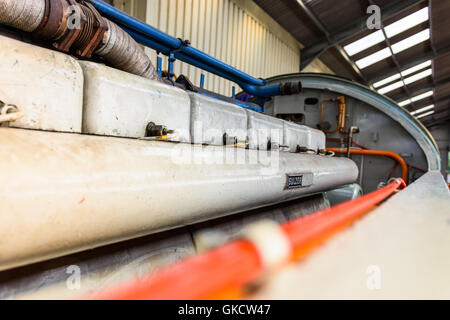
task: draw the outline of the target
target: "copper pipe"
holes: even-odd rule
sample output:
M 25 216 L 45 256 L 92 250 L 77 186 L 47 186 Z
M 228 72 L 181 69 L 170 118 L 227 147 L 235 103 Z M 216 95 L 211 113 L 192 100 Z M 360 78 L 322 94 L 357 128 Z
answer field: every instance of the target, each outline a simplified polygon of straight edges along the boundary
M 407 184 L 408 182 L 408 167 L 405 161 L 401 156 L 396 153 L 390 151 L 378 150 L 374 150 L 366 149 L 368 150 L 356 149 L 350 149 L 350 153 L 353 154 L 365 155 L 384 156 L 391 158 L 398 162 L 401 167 L 402 173 L 402 178 Z M 347 153 L 347 148 L 326 148 L 327 151 L 331 151 L 337 153 Z
M 321 109 L 320 122 L 323 122 L 324 116 L 324 104 L 327 102 L 332 102 L 336 101 L 339 102 L 338 113 L 338 124 L 336 129 L 332 130 L 324 130 L 325 133 L 329 134 L 338 132 L 346 134 L 349 132 L 345 129 L 346 125 L 346 105 L 345 96 L 340 96 L 335 99 L 324 99 L 321 104 Z

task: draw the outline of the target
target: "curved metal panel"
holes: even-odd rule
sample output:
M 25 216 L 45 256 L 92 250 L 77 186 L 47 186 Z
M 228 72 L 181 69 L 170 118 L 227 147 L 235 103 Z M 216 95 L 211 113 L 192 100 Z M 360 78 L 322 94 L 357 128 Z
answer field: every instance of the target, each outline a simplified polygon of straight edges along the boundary
M 441 165 L 439 152 L 435 140 L 421 122 L 414 117 L 405 109 L 399 106 L 396 102 L 389 98 L 376 92 L 365 86 L 346 79 L 341 77 L 330 75 L 311 73 L 295 73 L 269 78 L 268 83 L 281 82 L 295 79 L 301 80 L 303 88 L 323 90 L 328 90 L 349 96 L 364 102 L 370 105 L 384 113 L 397 122 L 410 134 L 414 137 L 426 156 L 429 170 L 440 170 Z

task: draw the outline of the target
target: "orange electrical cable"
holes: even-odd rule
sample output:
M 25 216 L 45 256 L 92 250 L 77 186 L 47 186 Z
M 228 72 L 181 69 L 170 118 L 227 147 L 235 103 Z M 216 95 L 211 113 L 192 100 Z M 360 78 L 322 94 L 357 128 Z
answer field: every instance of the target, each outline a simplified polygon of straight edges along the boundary
M 262 261 L 256 247 L 250 242 L 246 240 L 237 240 L 221 247 L 185 260 L 168 267 L 139 281 L 117 287 L 105 293 L 89 297 L 91 299 L 180 299 L 201 299 L 223 297 L 239 297 L 239 289 L 261 276 L 264 272 Z M 402 179 L 397 179 L 385 187 L 364 196 L 286 223 L 282 227 L 293 248 L 295 258 L 302 256 L 326 238 L 359 218 L 398 189 L 406 186 Z
M 407 184 L 408 178 L 408 166 L 405 161 L 401 156 L 396 153 L 389 151 L 378 150 L 364 149 L 365 150 L 359 149 L 352 149 L 351 147 L 350 152 L 351 154 L 368 155 L 381 156 L 385 156 L 393 159 L 398 162 L 401 167 L 402 174 L 402 178 Z M 327 151 L 331 151 L 337 153 L 345 153 L 347 152 L 347 148 L 326 148 Z

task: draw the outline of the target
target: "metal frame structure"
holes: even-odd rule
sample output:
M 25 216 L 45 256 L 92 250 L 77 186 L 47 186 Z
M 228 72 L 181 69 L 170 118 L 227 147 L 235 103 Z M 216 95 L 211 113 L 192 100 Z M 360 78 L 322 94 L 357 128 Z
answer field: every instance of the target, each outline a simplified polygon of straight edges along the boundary
M 334 46 L 339 46 L 342 42 L 358 33 L 366 27 L 367 18 L 364 17 L 350 26 L 327 36 L 325 38 L 313 45 L 305 48 L 301 50 L 301 70 L 302 70 L 315 59 L 320 57 L 325 51 Z M 422 0 L 403 0 L 395 3 L 381 12 L 382 20 L 385 20 L 412 6 L 424 1 Z M 321 21 L 317 18 L 311 18 L 312 22 Z M 306 7 L 301 0 L 298 0 L 299 4 L 302 3 L 301 8 Z M 313 13 L 309 9 L 306 13 L 309 15 Z
M 343 45 L 351 38 L 354 40 L 361 31 L 366 29 L 366 15 L 355 23 L 334 33 L 330 33 L 326 24 L 315 13 L 310 2 L 306 3 L 302 0 L 296 0 L 298 6 L 306 15 L 317 29 L 323 34 L 323 38 L 315 43 L 306 47 L 301 50 L 301 70 L 303 69 L 315 59 L 318 58 L 331 48 L 335 48 L 340 53 L 342 60 L 346 62 L 355 72 L 362 82 L 374 89 L 373 84 L 396 74 L 400 74 L 398 81 L 402 81 L 403 85 L 401 87 L 406 94 L 402 97 L 391 93 L 390 97 L 397 101 L 410 99 L 416 95 L 431 90 L 448 83 L 447 79 L 435 81 L 435 67 L 432 68 L 432 85 L 427 86 L 420 89 L 408 87 L 402 72 L 423 62 L 430 60 L 434 61 L 449 54 L 450 50 L 449 46 L 444 48 L 436 49 L 433 43 L 432 20 L 431 7 L 432 1 L 428 0 L 429 14 L 430 39 L 428 41 L 431 50 L 425 54 L 410 59 L 405 62 L 398 59 L 398 55 L 392 49 L 391 42 L 384 30 L 384 22 L 388 19 L 392 20 L 406 10 L 426 2 L 423 0 L 400 0 L 388 5 L 381 10 L 381 18 L 382 22 L 381 29 L 385 38 L 384 42 L 391 54 L 391 59 L 395 67 L 390 69 L 381 71 L 375 76 L 368 77 L 355 63 L 347 54 L 343 49 Z M 417 110 L 422 107 L 421 102 L 410 102 L 407 109 L 411 111 Z M 435 99 L 435 91 L 431 98 L 433 105 L 443 101 L 443 99 Z M 366 5 L 377 5 L 377 2 L 373 0 L 368 0 Z M 449 107 L 434 114 L 435 115 L 448 111 Z M 431 115 L 421 120 L 426 120 L 435 117 Z

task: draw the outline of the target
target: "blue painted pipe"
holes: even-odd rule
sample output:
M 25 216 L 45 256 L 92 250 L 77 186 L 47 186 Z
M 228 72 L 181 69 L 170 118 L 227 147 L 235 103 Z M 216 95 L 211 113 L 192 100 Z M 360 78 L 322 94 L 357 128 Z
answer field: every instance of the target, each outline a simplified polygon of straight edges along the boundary
M 174 52 L 174 56 L 178 59 L 196 67 L 200 68 L 204 70 L 236 83 L 246 92 L 252 95 L 263 97 L 268 97 L 280 95 L 280 85 L 276 84 L 268 85 L 261 87 L 250 85 L 239 80 L 234 76 L 199 61 L 186 54 L 179 51 Z M 125 27 L 122 27 L 125 31 L 131 35 L 135 40 L 144 45 L 152 48 L 162 53 L 167 55 L 170 53 L 170 49 L 164 46 L 153 40 L 148 38 L 141 34 L 131 30 Z
M 281 95 L 280 84 L 266 85 L 266 80 L 255 78 L 213 57 L 197 49 L 187 45 L 180 39 L 175 38 L 151 26 L 132 17 L 118 9 L 100 0 L 89 0 L 99 12 L 106 16 L 119 25 L 137 41 L 168 56 L 172 51 L 175 57 L 180 60 L 220 76 L 236 83 L 245 91 L 250 94 L 261 97 L 268 97 Z

